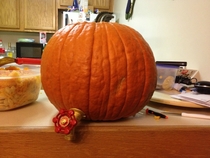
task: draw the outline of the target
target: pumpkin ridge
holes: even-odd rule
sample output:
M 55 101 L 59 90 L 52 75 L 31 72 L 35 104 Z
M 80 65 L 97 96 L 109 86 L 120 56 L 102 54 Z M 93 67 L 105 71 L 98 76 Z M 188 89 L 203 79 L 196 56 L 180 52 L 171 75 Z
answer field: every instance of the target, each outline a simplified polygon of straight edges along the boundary
M 135 100 L 133 99 L 129 99 L 131 100 L 130 105 L 131 106 L 133 107 L 129 109 L 134 109 L 129 113 L 128 114 L 128 109 L 126 110 L 126 108 L 124 108 L 129 106 L 122 106 L 122 108 L 119 114 L 120 116 L 123 111 L 126 111 L 127 111 L 127 114 L 129 116 L 133 114 L 134 114 L 140 110 L 142 109 L 137 108 L 140 106 L 138 106 L 141 101 L 142 96 L 141 95 L 143 94 L 145 94 L 145 90 L 144 90 L 146 86 L 146 84 L 143 84 L 141 88 L 143 89 L 139 94 L 138 92 L 140 91 L 138 89 L 134 91 L 133 90 L 134 96 L 131 98 L 136 98 Z M 139 41 L 144 39 L 141 39 L 137 38 L 139 37 L 139 33 L 136 31 L 131 31 L 131 29 L 127 29 L 129 30 L 125 31 L 126 33 L 131 35 L 133 38 L 134 40 L 134 38 L 140 42 L 138 43 L 142 43 Z M 143 56 L 139 56 L 141 53 L 141 55 L 144 53 L 142 53 L 136 52 L 138 53 L 134 53 L 141 58 L 143 57 L 142 61 L 143 63 L 138 64 L 138 66 L 137 70 L 140 70 L 140 64 L 144 64 L 144 67 L 146 67 L 146 58 Z M 146 49 L 140 45 L 138 49 L 142 51 L 143 51 Z M 136 78 L 138 78 L 142 79 L 141 74 L 140 76 L 136 76 Z M 137 100 L 138 97 L 135 97 L 139 95 L 138 94 L 141 96 L 139 96 L 140 99 Z M 140 82 L 145 82 L 145 78 L 143 78 L 144 80 Z M 144 69 L 142 72 L 146 72 Z M 124 38 L 120 37 L 122 38 L 120 39 L 126 39 Z M 126 45 L 125 43 L 127 42 L 124 42 L 124 45 Z M 124 51 L 127 53 L 130 53 L 126 51 Z M 143 37 L 140 34 L 141 38 Z M 126 26 L 125 26 L 126 28 L 128 27 Z M 128 80 L 127 84 L 129 82 Z M 124 102 L 127 103 L 127 101 Z M 128 93 L 126 96 L 127 97 Z M 128 72 L 128 69 L 127 70 Z M 129 81 L 129 78 L 128 79 Z
M 104 120 L 109 113 L 109 109 L 108 111 L 109 107 L 107 106 L 108 104 L 109 106 L 109 99 L 110 93 L 107 99 L 105 95 L 103 101 L 104 102 L 104 100 L 108 99 L 107 104 L 106 106 L 106 104 L 103 105 L 103 107 L 105 110 L 104 114 L 103 111 L 103 109 L 102 108 L 98 108 L 100 109 L 100 114 L 99 112 L 100 118 L 102 114 L 103 119 L 104 117 Z M 111 87 L 110 89 L 111 77 L 111 70 L 110 72 L 111 66 L 110 59 L 110 55 L 106 50 L 105 55 L 106 56 L 107 54 L 107 57 L 109 60 L 108 59 L 109 63 L 108 61 L 109 66 L 109 70 L 108 83 L 107 87 L 109 87 L 108 90 L 109 93 L 110 91 Z M 102 38 L 106 38 L 107 40 L 108 36 L 107 29 L 105 25 L 105 23 L 102 24 L 104 25 L 102 25 L 105 31 L 104 30 L 105 37 Z M 106 44 L 108 50 L 109 45 L 106 39 Z M 104 75 L 105 77 L 107 76 L 105 75 Z M 104 68 L 103 69 L 104 71 Z
M 114 108 L 112 107 L 113 105 L 111 102 L 111 98 L 110 98 L 112 94 L 111 91 L 112 93 L 111 88 L 112 90 L 111 86 L 112 86 L 110 83 L 112 83 L 112 73 L 113 69 L 112 68 L 114 64 L 112 64 L 110 55 L 114 54 L 112 53 L 107 53 L 109 61 L 109 91 L 109 95 L 107 104 L 106 108 L 106 112 L 104 116 L 104 120 L 105 119 L 109 117 L 110 114 L 112 118 L 113 116 L 113 112 L 111 114 L 110 111 L 113 111 L 115 110 L 111 108 Z M 109 24 L 105 26 L 106 34 L 106 37 L 108 37 L 107 44 L 108 48 L 107 46 L 108 52 L 116 52 L 115 50 L 113 51 L 112 50 L 113 48 L 111 44 L 110 45 L 110 41 L 113 41 L 108 38 L 110 38 L 109 34 L 110 35 L 108 27 L 110 27 L 111 23 L 107 23 Z M 109 29 L 112 30 L 112 29 L 113 28 Z M 105 23 L 103 24 L 105 25 Z M 110 50 L 111 48 L 111 51 Z
M 144 40 L 145 45 L 144 43 L 145 51 L 147 53 L 143 53 L 144 61 L 145 61 L 144 65 L 145 64 L 144 68 L 145 70 L 144 69 L 145 75 L 145 79 L 144 83 L 145 82 L 143 91 L 144 92 L 140 95 L 147 94 L 147 97 L 148 98 L 144 99 L 144 103 L 142 103 L 146 105 L 149 101 L 152 96 L 156 86 L 155 87 L 156 81 L 157 80 L 156 77 L 157 77 L 156 72 L 156 67 L 154 64 L 153 67 L 150 65 L 148 68 L 147 64 L 148 65 L 151 63 L 146 63 L 148 62 L 147 60 L 149 59 L 155 63 L 155 61 L 151 48 L 150 48 L 148 43 L 142 38 L 142 40 Z M 146 96 L 142 96 L 144 97 L 141 97 L 139 105 L 141 103 L 143 99 L 142 98 L 146 97 Z M 148 94 L 147 92 L 149 91 L 150 93 Z M 140 39 L 139 42 L 141 42 Z M 152 71 L 151 68 L 151 66 L 152 67 Z M 139 110 L 141 110 L 140 108 Z M 142 48 L 142 45 L 141 46 Z
M 104 58 L 110 55 L 107 52 L 107 47 L 106 49 L 107 43 L 105 45 L 106 40 L 103 39 L 107 38 L 107 33 L 104 31 L 101 31 L 101 30 L 105 30 L 104 29 L 105 26 L 100 24 L 98 27 L 100 31 L 99 33 L 98 30 L 95 30 L 94 37 L 95 37 L 94 40 L 95 41 L 93 51 L 93 57 L 94 61 L 90 64 L 92 65 L 91 68 L 95 68 L 97 71 L 98 70 L 97 66 L 95 67 L 94 66 L 94 64 L 98 64 L 98 66 L 102 67 L 106 67 L 103 65 L 106 60 L 105 59 L 107 58 Z M 106 80 L 110 78 L 111 77 L 107 77 L 106 72 L 104 68 L 99 72 L 98 72 L 99 77 L 101 76 L 104 83 L 105 83 L 104 85 L 98 84 L 99 88 L 104 88 L 102 89 L 104 90 L 100 89 L 97 93 L 98 97 L 96 101 L 95 102 L 97 103 L 91 103 L 88 110 L 93 111 L 94 108 L 96 111 L 94 110 L 95 115 L 93 119 L 92 117 L 91 119 L 96 120 L 97 117 L 105 118 L 104 117 L 108 112 L 108 110 L 106 102 L 107 98 L 107 94 L 105 92 L 103 93 L 100 92 L 106 91 L 108 92 L 110 91 L 110 87 L 107 91 L 108 84 L 111 82 Z M 101 64 L 100 61 L 95 59 L 98 55 L 100 60 L 101 60 Z M 91 72 L 96 71 L 92 69 L 91 69 Z M 90 95 L 91 94 L 94 93 L 89 91 Z M 96 23 L 96 25 L 97 25 L 100 23 Z M 107 64 L 110 65 L 110 62 Z M 89 96 L 90 98 L 92 97 L 90 96 Z M 106 62 L 105 64 L 107 65 Z M 98 81 L 101 82 L 103 81 Z M 105 52 L 104 50 L 105 48 Z M 90 76 L 92 77 L 92 75 Z M 90 78 L 92 79 L 94 78 Z M 91 81 L 90 83 L 92 83 Z M 92 87 L 91 85 L 90 87 Z M 101 87 L 102 86 L 104 87 Z M 98 108 L 95 108 L 96 107 Z
M 58 52 L 63 52 L 65 43 L 66 43 L 67 39 L 69 35 L 70 33 L 71 35 L 72 30 L 78 25 L 72 25 L 74 26 L 71 25 L 66 26 L 68 27 L 68 26 L 72 28 L 68 30 L 69 31 L 65 33 L 66 37 L 65 35 L 63 39 L 64 43 L 62 44 L 61 51 Z M 66 105 L 64 100 L 69 100 L 69 98 L 65 98 L 66 96 L 65 95 L 61 95 L 62 104 L 66 110 L 69 110 L 68 105 Z M 62 85 L 62 83 L 61 85 L 62 81 L 61 77 L 59 77 L 59 80 L 60 86 L 59 86 L 62 93 L 62 88 L 63 90 Z M 61 54 L 62 55 L 64 55 L 60 53 L 59 55 L 59 59 L 60 59 L 59 63 L 62 64 Z M 60 65 L 59 64 L 59 68 L 62 73 L 62 69 Z M 65 29 L 64 30 L 65 32 Z
M 139 91 L 136 91 L 134 95 L 137 95 L 134 97 L 135 98 L 137 99 L 133 99 L 132 106 L 133 104 L 132 109 L 133 109 L 129 114 L 128 112 L 128 116 L 132 115 L 136 115 L 135 114 L 142 109 L 137 108 L 140 106 L 138 106 L 141 101 L 142 95 L 145 94 L 144 90 L 146 86 L 145 85 L 147 84 L 143 84 L 142 86 L 141 84 L 141 89 L 143 90 Z M 139 69 L 143 66 L 139 66 L 142 64 L 144 65 L 144 70 L 141 71 L 141 74 L 140 74 L 136 77 L 139 78 L 140 82 L 145 83 L 145 77 L 141 77 L 143 76 L 147 76 L 144 74 L 142 76 L 142 72 L 146 74 L 145 67 L 147 67 L 145 60 L 144 53 L 139 53 L 138 51 L 138 55 L 140 55 L 140 58 L 144 58 L 140 61 L 142 62 L 138 64 L 138 66 L 137 70 L 141 70 Z M 128 29 L 128 31 L 131 35 L 132 36 L 140 43 L 142 43 L 142 38 L 141 33 L 140 35 L 137 31 Z M 139 48 L 140 52 L 144 51 L 145 48 L 141 46 L 143 45 L 141 44 L 139 44 L 138 50 Z M 137 84 L 139 84 L 138 82 Z M 137 96 L 138 96 L 137 98 L 136 96 Z
M 50 53 L 46 54 L 45 51 L 49 51 L 47 50 L 51 48 L 51 46 L 55 45 L 59 42 L 63 43 L 60 41 L 61 37 L 59 38 L 54 38 L 55 36 L 59 36 L 59 34 L 63 34 L 64 31 L 65 33 L 65 28 L 63 28 L 61 29 L 52 36 L 54 36 L 48 43 L 48 47 L 46 47 L 42 55 L 42 60 L 45 60 L 45 57 L 47 61 L 48 59 L 51 55 Z M 59 96 L 54 89 L 53 91 L 55 91 L 55 93 L 49 94 L 48 92 L 48 88 L 54 88 L 51 85 L 47 84 L 43 84 L 43 87 L 49 99 L 52 103 L 53 104 L 55 104 L 58 109 L 62 107 L 63 104 L 59 105 L 61 104 L 57 100 L 53 99 L 58 97 L 60 98 L 62 97 L 61 93 Z M 52 68 L 47 74 L 49 77 L 50 80 L 52 74 L 53 76 L 54 74 L 54 72 L 50 73 L 51 70 L 52 72 Z M 47 64 L 51 66 L 47 66 L 49 67 L 53 66 L 54 63 L 60 63 L 58 62 L 49 61 L 51 62 Z M 61 51 L 53 50 L 49 50 L 53 53 L 51 54 L 56 53 L 60 52 Z M 46 64 L 42 62 L 41 64 L 43 66 L 41 67 L 46 66 Z M 59 85 L 57 88 L 59 88 L 59 91 L 60 89 Z M 49 95 L 52 95 L 52 97 L 49 97 Z M 48 86 L 47 87 L 47 88 L 44 87 Z M 67 36 L 66 34 L 65 36 Z M 58 83 L 60 83 L 59 81 Z
M 156 72 L 156 67 L 153 67 L 153 71 L 149 70 L 148 70 L 147 61 L 149 57 L 150 60 L 151 58 L 153 62 L 155 62 L 151 48 L 150 48 L 148 43 L 145 41 L 143 37 L 140 39 L 138 39 L 139 43 L 142 43 L 143 40 L 144 44 L 144 45 L 141 44 L 140 46 L 142 51 L 143 49 L 145 53 L 141 53 L 143 54 L 144 62 L 144 67 L 145 71 L 144 69 L 145 74 L 144 77 L 145 75 L 144 82 L 146 84 L 142 85 L 145 87 L 143 87 L 143 91 L 142 91 L 140 99 L 138 104 L 142 103 L 144 97 L 144 101 L 143 104 L 146 105 L 152 96 L 153 92 L 154 91 L 156 86 L 150 84 L 155 83 L 156 83 L 156 74 L 152 74 L 151 72 Z M 138 107 L 138 105 L 135 109 L 137 108 L 138 110 L 136 111 L 139 111 L 143 108 L 139 109 Z M 149 94 L 148 95 L 147 92 L 148 91 L 152 92 Z M 144 96 L 146 93 L 147 95 L 147 98 L 145 99 L 146 96 Z M 155 82 L 151 82 L 151 79 L 152 78 L 153 78 L 152 80 Z M 142 36 L 141 33 L 140 35 Z M 151 65 L 150 68 L 151 69 Z M 148 82 L 149 80 L 150 82 Z
M 66 35 L 63 39 L 61 51 L 58 52 L 64 52 L 64 50 L 67 51 L 66 48 L 68 44 L 69 46 L 69 40 L 72 40 L 74 37 L 75 39 L 79 36 L 77 35 L 84 30 L 84 25 L 80 25 L 80 23 L 77 23 L 74 25 L 71 24 L 66 27 L 68 27 L 71 29 L 66 29 L 69 31 L 65 33 Z M 66 100 L 71 104 L 71 94 L 67 95 L 62 94 L 61 96 L 62 96 L 61 98 L 62 104 L 66 110 L 69 110 L 69 107 L 70 105 L 66 104 L 65 101 Z M 64 59 L 66 60 L 65 63 L 68 63 L 69 62 L 68 59 L 69 54 L 73 54 L 75 56 L 76 54 L 70 50 L 68 50 L 68 53 L 59 54 L 60 56 L 59 55 L 60 62 L 59 62 L 62 66 L 62 63 Z M 71 89 L 71 85 L 65 84 L 61 83 L 66 80 L 62 79 L 62 75 L 59 79 L 60 79 L 60 82 L 59 82 L 61 86 L 64 85 L 65 85 L 64 87 L 60 87 L 61 93 L 65 91 L 63 90 L 67 88 Z M 59 65 L 60 72 L 64 71 L 63 70 L 63 68 Z M 81 31 L 76 32 L 78 34 L 75 34 L 75 29 L 76 30 L 77 30 L 80 29 Z M 65 46 L 66 42 L 67 44 L 65 48 Z M 62 54 L 62 59 L 61 57 Z M 72 70 L 67 70 L 70 71 Z M 59 42 L 61 42 L 60 40 Z M 65 32 L 65 29 L 64 30 Z
M 127 114 L 126 118 L 127 117 L 131 115 L 133 115 L 137 112 L 136 109 L 137 105 L 138 107 L 137 100 L 140 96 L 139 95 L 139 89 L 135 89 L 132 93 L 133 95 L 132 99 L 130 103 L 132 106 L 132 108 L 129 108 L 129 111 L 131 112 L 127 113 Z M 137 70 L 136 75 L 139 75 L 135 77 L 137 78 L 135 79 L 137 80 L 133 81 L 133 83 L 136 82 L 134 86 L 137 84 L 137 85 L 141 84 L 139 82 L 139 80 L 141 80 L 142 76 L 141 78 L 142 71 L 143 73 L 145 72 L 141 70 L 140 64 L 142 63 L 137 62 L 137 67 L 136 72 Z M 137 48 L 136 48 L 136 52 L 134 49 L 136 56 L 136 58 L 140 58 L 138 59 L 142 58 L 142 49 L 139 48 L 139 44 Z M 136 40 L 135 41 L 139 38 L 135 33 L 134 30 L 128 29 L 128 27 L 125 28 L 127 28 L 127 32 L 131 35 L 130 36 L 134 37 L 132 38 Z M 144 60 L 141 60 L 141 62 L 144 62 Z M 140 51 L 137 52 L 137 50 L 138 50 Z M 144 82 L 144 81 L 140 81 L 142 82 Z M 123 106 L 126 107 L 128 106 Z M 143 85 L 144 87 L 144 84 Z
M 92 68 L 91 64 L 92 64 L 93 48 L 93 44 L 95 39 L 94 38 L 93 36 L 92 40 L 88 40 L 88 44 L 86 45 L 89 45 L 85 47 L 88 47 L 90 45 L 91 47 L 90 52 L 92 53 L 89 53 L 87 50 L 87 49 L 84 50 L 88 52 L 85 52 L 83 53 L 88 53 L 90 54 L 89 69 L 88 73 L 89 75 L 88 81 L 87 85 L 88 83 L 87 89 L 88 87 L 88 92 L 87 96 L 88 100 L 87 103 L 86 108 L 85 110 L 81 109 L 81 110 L 85 111 L 85 115 L 86 115 L 88 119 L 91 119 L 91 115 L 89 114 L 90 112 L 90 98 L 89 100 L 90 96 L 91 82 L 91 74 L 92 76 L 91 72 Z M 91 32 L 93 32 L 93 35 L 95 31 L 95 27 L 96 26 L 92 25 L 91 24 L 91 23 L 84 22 L 81 24 L 83 27 L 83 28 L 81 32 L 80 33 L 81 36 L 83 36 L 83 31 L 85 31 L 90 25 L 92 26 L 94 26 L 94 28 L 90 27 L 92 29 L 88 31 Z M 85 36 L 86 38 L 90 38 L 90 36 L 86 35 Z M 84 44 L 86 44 L 85 42 Z M 87 25 L 89 26 L 86 26 Z M 91 42 L 93 43 L 90 43 Z
M 83 74 L 88 73 L 88 75 L 86 75 L 87 80 L 84 81 L 86 82 L 84 83 L 82 78 L 82 83 L 78 83 L 82 86 L 81 89 L 83 90 L 85 84 L 85 88 L 86 88 L 88 93 L 86 94 L 81 93 L 83 94 L 81 96 L 77 96 L 77 97 L 81 97 L 82 99 L 86 99 L 88 100 L 84 103 L 79 101 L 79 103 L 81 105 L 71 105 L 74 106 L 78 106 L 80 110 L 81 110 L 84 112 L 88 119 L 91 119 L 91 116 L 89 115 L 90 111 L 89 107 L 90 105 L 90 97 L 91 81 L 90 83 L 91 77 L 91 71 L 92 67 L 91 67 L 93 51 L 93 44 L 89 43 L 95 39 L 91 36 L 94 33 L 95 27 L 88 27 L 90 26 L 94 26 L 90 23 L 83 22 L 85 23 L 78 23 L 78 25 L 82 25 L 82 30 L 81 28 L 78 34 L 73 36 L 76 37 L 76 46 L 75 46 L 77 49 L 79 44 L 79 48 L 82 47 L 80 51 L 76 50 L 79 53 L 75 55 L 75 56 L 79 55 L 81 61 L 75 61 L 80 63 L 83 64 L 85 63 L 90 66 L 84 67 L 89 70 L 85 70 L 85 72 L 80 71 L 83 69 L 84 65 L 77 70 L 78 72 L 79 70 L 80 75 L 85 75 Z M 84 34 L 85 30 L 89 29 L 88 34 Z M 82 77 L 80 76 L 76 76 L 81 80 Z M 76 103 L 77 101 L 81 99 L 77 98 Z M 85 52 L 81 52 L 81 50 L 83 51 Z M 78 30 L 75 31 L 78 32 Z M 79 37 L 79 41 L 78 39 Z M 87 82 L 85 81 L 89 81 Z M 73 99 L 74 101 L 74 98 Z
M 143 53 L 142 52 L 143 61 L 142 65 L 144 65 L 144 71 L 143 69 L 144 75 L 143 79 L 145 80 L 141 81 L 143 80 L 140 81 L 143 82 L 145 83 L 142 85 L 143 87 L 140 88 L 142 89 L 140 93 L 136 94 L 140 96 L 137 98 L 139 98 L 136 105 L 133 109 L 133 113 L 132 111 L 130 115 L 132 114 L 133 115 L 135 114 L 143 108 L 142 106 L 140 109 L 138 105 L 141 103 L 144 94 L 145 94 L 146 85 L 147 85 L 145 82 L 147 82 L 147 79 L 144 77 L 148 76 L 144 74 L 146 73 L 147 73 L 145 68 L 147 67 L 146 59 Z M 143 48 L 141 44 L 139 49 L 142 50 L 146 49 L 145 48 L 144 46 Z M 139 42 L 140 44 L 142 40 L 141 38 L 141 40 L 137 38 L 137 39 Z M 140 65 L 138 65 L 138 70 L 140 69 Z M 132 31 L 133 35 L 134 37 L 134 34 Z M 137 36 L 136 33 L 135 36 Z M 143 103 L 144 105 L 146 104 L 144 103 Z
M 117 115 L 120 115 L 123 107 L 124 105 L 121 105 L 120 106 L 121 108 L 117 107 L 119 106 L 119 103 L 116 103 L 118 101 L 115 99 L 115 104 L 114 102 L 116 109 L 113 109 L 113 105 L 111 104 L 109 104 L 108 109 L 108 111 L 113 111 L 111 117 L 113 117 L 114 116 L 116 112 L 115 111 L 119 112 L 118 113 Z M 126 65 L 125 66 L 126 69 L 127 67 L 127 58 L 125 50 L 126 50 L 124 46 L 123 48 L 123 52 L 118 52 L 117 50 L 117 46 L 115 46 L 111 48 L 110 52 L 112 52 L 112 49 L 114 49 L 113 53 L 114 52 L 116 52 L 115 55 L 116 56 L 120 53 L 124 55 L 125 61 L 125 63 L 122 63 Z M 118 37 L 119 42 L 124 44 L 124 43 L 121 37 L 121 34 L 115 25 L 112 25 L 112 23 L 109 23 L 112 29 L 111 29 L 107 29 L 107 30 L 111 30 L 112 32 L 112 30 L 113 29 L 116 34 L 119 38 Z M 122 102 L 124 102 L 125 105 L 125 100 L 126 100 L 127 96 L 127 82 L 125 81 L 126 82 L 125 89 L 125 93 L 121 94 L 120 93 L 120 97 L 121 95 L 125 96 L 123 97 L 123 101 L 121 99 L 121 103 Z M 123 78 L 125 78 L 126 81 L 127 79 L 127 69 L 126 70 L 125 72 L 125 76 L 122 78 L 120 77 L 118 76 L 117 80 L 119 81 L 120 79 L 120 82 L 117 82 L 121 84 L 124 79 Z M 112 45 L 119 44 L 117 43 L 113 43 L 112 39 L 111 42 Z M 117 68 L 116 63 L 113 63 L 113 64 L 115 67 L 116 70 Z M 122 64 L 119 60 L 119 65 L 121 65 Z M 116 88 L 118 92 L 118 90 L 119 87 L 118 86 Z M 115 93 L 115 97 L 117 96 L 117 92 Z M 110 117 L 106 115 L 106 118 Z M 107 33 L 110 34 L 112 33 Z M 109 60 L 111 61 L 110 58 Z M 118 119 L 117 117 L 116 119 Z M 111 81 L 110 82 L 111 84 Z
M 88 96 L 89 97 L 87 98 L 91 98 L 90 93 L 91 95 L 91 89 L 92 83 L 91 85 L 92 72 L 92 68 L 93 56 L 94 50 L 95 36 L 95 31 L 96 31 L 94 26 L 94 32 L 93 35 L 94 33 L 94 35 L 92 43 L 93 43 L 92 46 L 92 48 L 91 53 L 92 51 L 91 55 L 90 68 L 89 86 Z M 90 112 L 92 107 L 91 108 L 92 103 L 91 105 L 91 100 L 89 99 L 88 104 L 88 111 L 87 109 L 88 113 L 88 114 L 85 115 L 88 115 L 92 121 L 91 115 L 90 117 L 89 115 L 89 112 Z M 94 23 L 95 25 L 93 26 L 97 25 Z
M 125 52 L 124 52 L 126 59 L 126 93 L 124 99 L 124 104 L 120 107 L 122 107 L 119 112 L 118 115 L 119 119 L 121 115 L 126 115 L 123 113 L 129 113 L 127 112 L 131 109 L 130 106 L 133 106 L 133 100 L 134 100 L 132 96 L 131 97 L 128 91 L 127 92 L 128 83 L 131 82 L 132 82 L 133 85 L 133 79 L 129 76 L 127 72 L 129 72 L 130 67 L 128 63 L 130 57 L 128 57 L 133 55 L 129 55 L 129 49 L 125 47 L 127 44 L 129 40 L 128 41 L 128 37 L 132 37 L 131 38 L 133 41 L 133 37 L 130 35 L 128 35 L 130 31 L 131 30 L 127 29 L 127 26 L 125 25 L 120 25 L 117 30 L 117 31 L 122 42 L 123 43 Z M 118 29 L 124 29 L 124 32 L 123 32 L 119 30 Z M 126 104 L 128 104 L 128 100 L 130 100 L 129 104 L 127 107 Z M 133 48 L 132 51 L 134 51 Z M 116 28 L 115 25 L 114 27 Z M 138 68 L 137 70 L 139 70 Z M 127 108 L 128 107 L 130 108 Z

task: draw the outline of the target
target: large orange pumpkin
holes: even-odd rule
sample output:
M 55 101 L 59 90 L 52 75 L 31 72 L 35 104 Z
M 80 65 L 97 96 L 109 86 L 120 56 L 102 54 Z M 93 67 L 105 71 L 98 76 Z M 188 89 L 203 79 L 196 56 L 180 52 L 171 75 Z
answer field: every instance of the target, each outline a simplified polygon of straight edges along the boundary
M 51 103 L 59 110 L 68 110 L 72 108 L 76 108 L 82 111 L 85 115 L 86 119 L 95 121 L 99 120 L 103 121 L 114 120 L 127 117 L 134 115 L 142 109 L 149 101 L 156 87 L 156 68 L 153 54 L 148 44 L 138 32 L 128 26 L 116 23 L 111 23 L 103 22 L 99 23 L 91 22 L 92 23 L 83 22 L 69 25 L 59 30 L 52 36 L 45 49 L 42 56 L 41 67 L 41 76 L 43 88 Z

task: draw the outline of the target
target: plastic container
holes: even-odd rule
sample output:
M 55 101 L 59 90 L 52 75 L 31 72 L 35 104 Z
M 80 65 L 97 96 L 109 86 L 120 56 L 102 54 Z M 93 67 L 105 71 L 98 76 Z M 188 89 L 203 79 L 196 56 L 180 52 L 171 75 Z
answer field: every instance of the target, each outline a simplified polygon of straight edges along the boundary
M 177 66 L 161 65 L 156 65 L 157 69 L 157 84 L 156 89 L 172 90 L 170 89 L 172 89 L 174 85 L 177 72 L 177 70 L 180 68 Z
M 21 66 L 16 64 L 9 64 L 2 67 L 0 67 L 0 111 L 10 110 L 24 106 L 36 101 L 39 95 L 41 87 L 40 66 L 22 65 Z M 18 70 L 13 70 L 15 69 L 20 69 Z

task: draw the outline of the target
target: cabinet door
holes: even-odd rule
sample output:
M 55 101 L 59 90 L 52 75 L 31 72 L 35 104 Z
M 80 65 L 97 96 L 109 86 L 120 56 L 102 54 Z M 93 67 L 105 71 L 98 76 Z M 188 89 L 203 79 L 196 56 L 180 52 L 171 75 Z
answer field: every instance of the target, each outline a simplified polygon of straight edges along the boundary
M 55 4 L 55 0 L 24 0 L 25 18 L 24 17 L 25 21 L 24 30 L 55 30 L 55 9 L 56 11 Z
M 90 6 L 94 6 L 95 10 L 96 8 L 101 9 L 109 9 L 110 7 L 110 0 L 89 0 L 88 2 Z
M 13 29 L 18 29 L 20 28 L 20 24 L 19 20 L 20 12 L 19 5 L 20 7 L 20 1 L 18 0 L 0 0 L 0 28 Z
M 72 6 L 73 4 L 73 0 L 59 0 L 60 2 L 60 6 Z

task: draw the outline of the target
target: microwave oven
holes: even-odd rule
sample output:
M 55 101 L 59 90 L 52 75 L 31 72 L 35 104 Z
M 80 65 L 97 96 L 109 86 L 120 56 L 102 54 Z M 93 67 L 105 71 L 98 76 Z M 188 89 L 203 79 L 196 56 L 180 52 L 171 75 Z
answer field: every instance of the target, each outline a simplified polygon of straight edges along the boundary
M 41 58 L 43 50 L 43 48 L 44 48 L 42 43 L 28 42 L 16 42 L 16 57 L 23 58 Z

